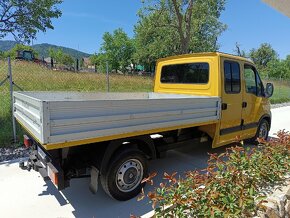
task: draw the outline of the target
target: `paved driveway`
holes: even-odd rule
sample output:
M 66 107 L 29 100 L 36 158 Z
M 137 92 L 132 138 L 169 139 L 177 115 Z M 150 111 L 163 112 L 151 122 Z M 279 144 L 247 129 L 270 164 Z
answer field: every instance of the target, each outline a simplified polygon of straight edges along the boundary
M 38 173 L 23 171 L 18 168 L 18 163 L 12 164 L 4 164 L 0 165 L 0 217 L 10 218 L 27 217 L 34 218 L 72 217 L 96 218 L 101 217 L 129 217 L 130 214 L 141 215 L 151 210 L 151 206 L 144 200 L 138 203 L 136 198 L 125 202 L 119 202 L 112 199 L 105 194 L 101 187 L 96 195 L 91 194 L 88 188 L 89 179 L 76 179 L 71 181 L 71 187 L 61 192 L 56 191 L 51 182 L 45 183 Z M 194 148 L 184 148 L 178 151 L 169 151 L 166 158 L 155 160 L 150 162 L 150 171 L 157 171 L 159 176 L 156 180 L 156 184 L 160 184 L 162 172 L 173 172 L 177 171 L 182 173 L 188 170 L 205 167 L 208 156 L 207 153 L 213 151 L 207 147 L 196 147 Z M 280 129 L 290 130 L 290 107 L 284 107 L 272 110 L 273 121 L 270 135 L 272 135 Z M 214 149 L 214 152 L 222 152 L 224 148 Z M 151 187 L 146 186 L 145 191 L 149 191 Z

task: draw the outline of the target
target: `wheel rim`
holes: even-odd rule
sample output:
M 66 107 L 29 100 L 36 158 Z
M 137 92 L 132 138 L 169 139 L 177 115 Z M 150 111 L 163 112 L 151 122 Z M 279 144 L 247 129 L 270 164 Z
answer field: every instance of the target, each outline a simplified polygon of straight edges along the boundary
M 258 137 L 261 138 L 266 139 L 267 137 L 268 132 L 268 128 L 267 123 L 266 124 L 265 122 L 261 124 L 259 131 L 259 133 Z
M 143 167 L 140 161 L 136 159 L 129 159 L 120 166 L 116 174 L 116 184 L 118 189 L 123 192 L 129 192 L 135 189 L 140 183 L 143 177 Z

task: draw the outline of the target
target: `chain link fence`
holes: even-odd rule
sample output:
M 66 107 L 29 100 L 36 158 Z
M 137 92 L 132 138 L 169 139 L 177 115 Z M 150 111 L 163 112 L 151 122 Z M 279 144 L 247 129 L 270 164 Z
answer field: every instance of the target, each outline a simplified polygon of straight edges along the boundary
M 107 73 L 84 72 L 64 71 L 53 69 L 44 64 L 31 62 L 20 60 L 11 60 L 11 69 L 12 79 L 9 75 L 9 68 L 8 59 L 0 60 L 0 140 L 0 146 L 10 145 L 16 141 L 21 141 L 23 132 L 16 122 L 16 138 L 14 138 L 13 131 L 13 123 L 11 105 L 10 87 L 12 87 L 14 91 L 71 91 L 94 92 L 107 92 L 108 90 L 111 92 L 149 92 L 153 90 L 153 76 L 131 75 L 119 73 L 115 73 L 109 69 Z M 12 83 L 10 86 L 10 77 Z
M 2 59 L 0 62 L 0 146 L 10 145 L 15 142 L 20 141 L 23 133 L 19 125 L 13 126 L 11 99 L 11 91 L 73 91 L 96 92 L 149 92 L 153 90 L 153 77 L 148 74 L 145 76 L 141 73 L 128 75 L 113 71 L 109 69 L 105 72 L 101 73 L 89 72 L 83 72 L 66 71 L 53 68 L 43 64 L 19 60 L 11 60 L 10 65 L 8 59 Z M 287 101 L 290 101 L 290 80 L 282 79 L 271 78 L 267 79 L 263 79 L 264 83 L 269 82 L 273 82 L 275 87 L 275 91 L 271 101 L 273 103 L 279 103 Z M 11 66 L 11 77 L 8 73 Z
M 3 142 L 2 139 L 7 139 L 6 143 L 12 143 L 13 135 L 12 117 L 10 95 L 10 84 L 8 72 L 8 62 L 5 58 L 5 60 L 0 60 L 0 112 L 0 144 L 4 144 L 4 140 Z
M 281 78 L 268 78 L 262 79 L 265 84 L 268 82 L 270 82 L 274 84 L 274 93 L 272 97 L 271 98 L 271 103 L 273 104 L 286 102 L 290 102 L 290 80 L 287 78 L 279 77 Z

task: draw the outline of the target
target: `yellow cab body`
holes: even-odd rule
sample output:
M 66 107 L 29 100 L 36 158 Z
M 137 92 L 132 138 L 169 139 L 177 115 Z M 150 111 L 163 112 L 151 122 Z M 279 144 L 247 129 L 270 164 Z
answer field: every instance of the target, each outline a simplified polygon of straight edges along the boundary
M 211 53 L 201 53 L 176 56 L 161 59 L 157 62 L 154 88 L 154 92 L 163 93 L 185 94 L 207 96 L 217 96 L 221 98 L 221 111 L 219 123 L 200 126 L 199 129 L 207 133 L 213 140 L 212 147 L 217 147 L 231 143 L 237 140 L 237 138 L 242 139 L 252 138 L 256 135 L 257 129 L 261 120 L 266 119 L 271 125 L 271 116 L 269 99 L 265 97 L 263 84 L 253 62 L 245 58 L 237 56 L 215 52 Z M 178 71 L 178 66 L 185 66 L 189 69 L 198 69 L 203 70 L 203 74 L 208 76 L 194 75 L 183 75 L 183 78 L 177 78 L 169 73 L 173 71 Z

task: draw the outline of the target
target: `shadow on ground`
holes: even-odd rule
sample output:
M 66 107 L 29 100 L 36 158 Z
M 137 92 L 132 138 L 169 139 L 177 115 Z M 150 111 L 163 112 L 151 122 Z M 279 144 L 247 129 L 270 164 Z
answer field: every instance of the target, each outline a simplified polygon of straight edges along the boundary
M 46 183 L 47 189 L 38 195 L 53 195 L 58 201 L 61 206 L 66 205 L 68 202 L 74 208 L 73 215 L 76 217 L 92 217 L 96 218 L 101 217 L 128 217 L 132 214 L 140 216 L 150 211 L 152 206 L 148 203 L 148 199 L 138 202 L 136 198 L 123 202 L 114 200 L 105 194 L 100 184 L 98 192 L 95 196 L 90 192 L 88 187 L 90 181 L 88 177 L 84 179 L 75 179 L 71 181 L 71 186 L 60 193 L 55 188 L 51 182 Z M 163 174 L 165 172 L 169 173 L 178 172 L 182 177 L 186 171 L 205 168 L 207 164 L 208 157 L 208 153 L 220 153 L 225 151 L 226 147 L 214 149 L 209 148 L 209 146 L 199 147 L 191 148 L 189 147 L 167 152 L 167 156 L 161 159 L 153 160 L 149 162 L 149 166 L 150 172 L 157 172 L 158 174 L 154 180 L 154 185 L 158 186 L 162 180 Z M 148 185 L 144 188 L 146 193 L 154 188 Z

